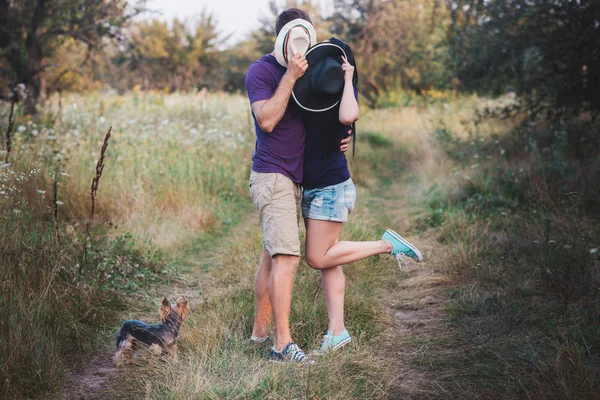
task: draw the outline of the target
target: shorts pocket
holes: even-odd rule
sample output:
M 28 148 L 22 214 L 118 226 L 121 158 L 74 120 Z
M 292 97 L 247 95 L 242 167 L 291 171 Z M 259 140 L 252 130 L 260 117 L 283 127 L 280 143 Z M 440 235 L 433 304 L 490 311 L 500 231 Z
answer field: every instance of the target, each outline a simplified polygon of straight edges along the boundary
M 265 203 L 270 201 L 273 195 L 276 178 L 275 174 L 265 173 L 255 173 L 253 172 L 250 177 L 249 185 L 250 187 L 250 193 L 252 201 L 257 210 L 260 210 L 265 204 Z

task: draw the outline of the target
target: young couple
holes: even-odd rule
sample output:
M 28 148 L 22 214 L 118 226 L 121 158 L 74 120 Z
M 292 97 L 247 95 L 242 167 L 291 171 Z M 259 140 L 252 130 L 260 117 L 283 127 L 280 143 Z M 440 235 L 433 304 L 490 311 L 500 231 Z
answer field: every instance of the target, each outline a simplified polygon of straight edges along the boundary
M 343 225 L 354 207 L 356 192 L 350 176 L 344 152 L 348 149 L 351 125 L 359 118 L 357 79 L 353 54 L 349 46 L 334 38 L 317 44 L 316 32 L 306 11 L 291 8 L 282 12 L 275 21 L 277 38 L 274 52 L 264 56 L 249 67 L 245 81 L 254 119 L 257 138 L 250 178 L 250 189 L 252 200 L 258 211 L 263 237 L 263 250 L 255 280 L 256 304 L 251 343 L 270 343 L 269 328 L 272 316 L 274 328 L 270 358 L 274 361 L 306 362 L 309 358 L 292 340 L 289 328 L 289 319 L 293 283 L 300 256 L 299 223 L 301 213 L 306 225 L 306 261 L 314 269 L 320 269 L 328 314 L 328 330 L 315 354 L 320 354 L 340 348 L 352 340 L 344 324 L 344 301 L 345 279 L 341 266 L 377 254 L 405 255 L 422 262 L 420 251 L 393 231 L 387 229 L 381 240 L 366 242 L 337 241 Z

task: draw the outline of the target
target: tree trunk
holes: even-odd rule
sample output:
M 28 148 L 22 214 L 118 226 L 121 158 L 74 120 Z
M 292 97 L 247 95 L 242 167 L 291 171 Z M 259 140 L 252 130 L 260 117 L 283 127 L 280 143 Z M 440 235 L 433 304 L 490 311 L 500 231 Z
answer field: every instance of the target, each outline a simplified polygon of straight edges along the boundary
M 36 105 L 41 92 L 40 84 L 41 80 L 43 52 L 42 47 L 38 40 L 38 30 L 42 24 L 47 14 L 46 0 L 38 0 L 36 6 L 27 35 L 25 45 L 27 56 L 27 69 L 25 79 L 22 81 L 28 86 L 28 94 L 25 107 L 25 113 L 32 115 L 36 113 Z

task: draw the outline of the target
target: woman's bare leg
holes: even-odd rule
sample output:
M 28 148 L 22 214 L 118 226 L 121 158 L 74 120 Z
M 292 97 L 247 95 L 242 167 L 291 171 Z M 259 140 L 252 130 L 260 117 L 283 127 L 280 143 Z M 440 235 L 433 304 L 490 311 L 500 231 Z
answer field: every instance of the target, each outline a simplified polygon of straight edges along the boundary
M 339 335 L 345 330 L 344 317 L 344 305 L 345 283 L 345 277 L 341 266 L 338 266 L 321 270 L 324 293 L 328 315 L 328 329 L 334 336 Z
M 392 251 L 392 245 L 384 240 L 359 242 L 342 241 L 338 242 L 337 239 L 341 230 L 343 223 L 339 222 L 325 221 L 310 219 L 306 219 L 306 259 L 308 264 L 315 269 L 326 269 L 354 262 L 375 255 L 389 253 Z

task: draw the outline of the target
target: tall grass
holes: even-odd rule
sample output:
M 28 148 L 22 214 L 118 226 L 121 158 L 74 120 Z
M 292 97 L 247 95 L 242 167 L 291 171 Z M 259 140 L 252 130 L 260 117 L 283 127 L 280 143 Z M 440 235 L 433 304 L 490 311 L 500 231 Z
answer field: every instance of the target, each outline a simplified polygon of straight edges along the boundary
M 435 373 L 445 377 L 433 380 L 429 389 L 432 394 L 450 393 L 454 396 L 468 398 L 480 396 L 577 399 L 594 397 L 599 387 L 600 355 L 597 351 L 600 313 L 599 295 L 600 279 L 598 255 L 598 186 L 589 183 L 598 180 L 599 141 L 594 134 L 598 127 L 584 117 L 577 121 L 550 122 L 513 119 L 476 118 L 473 125 L 440 124 L 431 137 L 446 168 L 446 172 L 421 162 L 421 189 L 411 192 L 411 201 L 417 206 L 416 228 L 434 233 L 444 248 L 438 270 L 455 278 L 446 318 L 459 333 L 455 338 L 431 347 L 429 359 L 438 363 Z
M 0 171 L 0 307 L 6 315 L 0 323 L 0 397 L 33 397 L 58 390 L 68 372 L 74 370 L 98 345 L 99 334 L 112 331 L 128 296 L 136 297 L 174 273 L 163 261 L 167 249 L 175 252 L 186 247 L 199 236 L 220 230 L 235 222 L 244 209 L 235 206 L 244 191 L 248 163 L 241 161 L 251 155 L 245 101 L 242 97 L 145 94 L 105 95 L 52 97 L 35 121 L 17 114 L 16 119 L 2 118 L 2 132 L 13 130 L 9 164 L 2 164 Z M 103 186 L 95 195 L 95 217 L 91 228 L 94 233 L 85 273 L 80 277 L 76 272 L 81 266 L 81 250 L 87 236 L 84 228 L 89 217 L 89 186 L 102 142 L 109 124 L 114 125 L 111 147 L 105 154 L 107 166 L 102 175 Z M 232 117 L 241 115 L 245 124 L 241 125 Z
M 144 396 L 157 399 L 178 398 L 380 398 L 388 396 L 394 377 L 391 356 L 380 349 L 380 342 L 385 340 L 384 331 L 391 323 L 378 300 L 380 292 L 395 286 L 402 278 L 393 259 L 373 258 L 356 263 L 346 268 L 348 283 L 346 302 L 347 327 L 353 336 L 353 344 L 346 351 L 325 357 L 315 366 L 275 365 L 268 362 L 268 347 L 252 347 L 246 342 L 252 329 L 254 296 L 254 276 L 261 251 L 260 230 L 255 225 L 246 235 L 233 237 L 220 245 L 217 267 L 210 270 L 199 283 L 198 290 L 205 295 L 205 300 L 197 306 L 184 329 L 180 344 L 180 357 L 177 363 L 158 363 L 147 367 L 146 361 L 123 373 L 118 393 L 124 396 Z M 294 287 L 291 320 L 291 333 L 296 343 L 306 350 L 315 349 L 327 326 L 327 316 L 320 281 L 320 274 L 303 263 L 299 268 Z M 372 239 L 381 233 L 382 227 L 371 215 L 371 211 L 365 208 L 346 226 L 344 235 L 347 239 L 362 240 Z M 370 193 L 361 188 L 359 196 L 367 198 Z
M 599 384 L 599 225 L 597 127 L 584 120 L 553 124 L 538 120 L 523 124 L 520 118 L 480 118 L 495 106 L 510 107 L 515 103 L 511 97 L 494 100 L 429 93 L 427 99 L 390 95 L 383 109 L 363 110 L 357 137 L 357 157 L 350 166 L 359 190 L 359 204 L 343 231 L 346 238 L 371 241 L 393 220 L 429 241 L 432 269 L 449 277 L 437 286 L 442 324 L 424 322 L 426 342 L 408 331 L 398 333 L 388 311 L 390 297 L 400 300 L 403 274 L 393 261 L 379 256 L 347 266 L 347 325 L 355 340 L 348 350 L 324 358 L 315 368 L 270 365 L 266 360 L 267 350 L 244 344 L 252 325 L 254 271 L 261 251 L 258 227 L 237 236 L 224 235 L 249 209 L 247 186 L 254 137 L 246 99 L 241 96 L 147 93 L 70 95 L 50 98 L 37 121 L 17 115 L 12 136 L 11 165 L 0 165 L 0 309 L 10 310 L 0 322 L 0 393 L 15 397 L 34 396 L 58 389 L 67 371 L 94 348 L 99 334 L 115 328 L 118 310 L 174 273 L 167 261 L 184 255 L 205 268 L 197 287 L 202 299 L 182 333 L 179 362 L 140 363 L 123 372 L 113 397 L 180 398 L 377 398 L 411 396 L 426 398 L 593 398 Z M 295 285 L 292 314 L 292 337 L 305 349 L 315 348 L 327 322 L 318 273 L 301 264 Z M 97 198 L 89 265 L 81 281 L 77 276 L 89 206 L 89 186 L 108 125 L 114 127 Z M 415 382 L 402 382 L 396 372 L 398 352 Z M 408 222 L 398 206 L 410 207 Z

